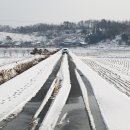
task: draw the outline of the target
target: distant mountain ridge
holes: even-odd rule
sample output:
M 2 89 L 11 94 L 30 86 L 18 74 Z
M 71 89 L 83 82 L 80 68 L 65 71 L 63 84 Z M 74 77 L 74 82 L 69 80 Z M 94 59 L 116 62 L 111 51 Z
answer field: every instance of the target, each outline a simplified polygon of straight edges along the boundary
M 130 45 L 130 22 L 128 21 L 120 22 L 116 21 L 112 21 L 103 19 L 104 20 L 95 20 L 81 21 L 77 23 L 75 23 L 67 21 L 59 25 L 47 24 L 41 24 L 43 23 L 27 26 L 23 26 L 14 28 L 7 26 L 0 26 L 0 31 L 4 33 L 8 34 L 4 41 L 4 43 L 0 38 L 0 44 L 5 44 L 6 42 L 6 45 L 13 42 L 14 46 L 15 44 L 16 43 L 22 46 L 26 46 L 26 44 L 32 46 L 36 46 L 34 45 L 41 46 L 48 46 L 46 45 L 53 46 L 81 46 L 96 45 L 106 43 L 113 45 L 113 42 L 115 38 L 116 40 L 116 44 L 118 45 L 122 45 L 127 44 L 125 45 Z M 120 37 L 120 40 L 117 40 L 117 36 Z M 17 37 L 21 37 L 22 36 L 21 40 Z M 19 44 L 17 41 L 21 42 Z M 9 33 L 11 34 L 9 36 L 8 32 Z M 11 38 L 10 40 L 7 38 Z M 15 40 L 15 39 L 19 39 L 19 40 Z

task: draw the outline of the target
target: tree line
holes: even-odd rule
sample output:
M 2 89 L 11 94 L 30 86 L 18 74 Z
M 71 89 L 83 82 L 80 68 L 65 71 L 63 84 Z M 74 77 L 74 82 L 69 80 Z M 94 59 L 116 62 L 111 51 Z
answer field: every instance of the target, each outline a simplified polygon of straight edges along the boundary
M 70 30 L 74 33 L 76 33 L 78 29 L 79 30 L 80 30 L 81 35 L 85 38 L 85 42 L 86 42 L 89 44 L 94 44 L 103 40 L 107 39 L 111 39 L 115 38 L 116 35 L 122 35 L 122 39 L 126 42 L 128 41 L 128 35 L 130 32 L 130 21 L 122 21 L 124 22 L 118 21 L 112 21 L 103 19 L 101 20 L 93 20 L 81 21 L 77 23 L 66 21 L 61 24 L 58 25 L 54 24 L 45 24 L 41 23 L 33 25 L 25 26 L 21 26 L 14 28 L 13 28 L 9 26 L 0 26 L 0 30 L 1 32 L 3 31 L 7 32 L 20 33 L 24 34 L 28 33 L 30 34 L 35 32 L 44 33 L 48 31 L 56 31 L 58 32 L 63 31 Z M 53 33 L 52 34 L 53 36 Z
M 99 42 L 103 40 L 109 39 L 113 39 L 116 37 L 114 36 L 121 35 L 128 35 L 130 32 L 130 22 L 126 21 L 124 22 L 108 21 L 103 19 L 103 20 L 100 21 L 96 23 L 96 24 L 93 28 L 91 32 L 92 33 L 90 33 L 86 36 L 85 41 L 89 43 L 89 44 L 93 44 Z

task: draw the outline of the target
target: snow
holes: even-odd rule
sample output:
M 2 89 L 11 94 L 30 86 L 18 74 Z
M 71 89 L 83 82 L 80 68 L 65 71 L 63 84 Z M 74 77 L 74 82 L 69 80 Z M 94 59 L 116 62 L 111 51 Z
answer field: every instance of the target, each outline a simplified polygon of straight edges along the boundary
M 12 33 L 4 32 L 0 32 L 0 41 L 6 41 L 6 37 L 9 36 L 11 37 L 13 41 L 28 41 L 26 42 L 30 41 L 28 42 L 33 41 L 31 42 L 38 40 L 35 36 L 31 35 L 23 34 Z M 41 37 L 38 38 L 41 39 Z
M 119 49 L 114 50 L 112 49 L 108 50 L 100 49 L 102 50 L 95 49 L 91 50 L 87 49 L 83 49 L 81 47 L 78 51 L 78 49 L 73 50 L 74 53 L 86 64 L 92 69 L 98 73 L 101 77 L 105 79 L 109 82 L 116 85 L 114 86 L 119 89 L 121 91 L 129 96 L 130 96 L 130 87 L 129 89 L 130 81 L 129 83 L 130 75 L 130 51 L 128 48 L 127 50 Z
M 61 83 L 61 87 L 54 101 L 49 109 L 49 110 L 46 115 L 39 129 L 40 130 L 54 130 L 54 128 L 57 122 L 61 112 L 65 104 L 69 94 L 71 88 L 70 79 L 69 68 L 68 64 L 67 55 L 64 55 L 63 61 L 60 72 L 60 77 L 62 81 Z
M 130 78 L 130 58 L 90 58 L 86 57 L 86 58 L 81 59 L 84 61 L 85 61 L 89 60 L 94 62 L 99 65 L 100 65 L 105 68 L 112 71 L 112 72 L 117 74 L 118 75 L 123 79 L 125 79 L 129 80 Z
M 94 47 L 96 48 L 91 48 L 87 47 L 87 48 L 78 47 L 76 48 L 71 48 L 70 50 L 75 54 L 78 56 L 85 57 L 83 56 L 101 58 L 130 58 L 130 49 L 129 47 L 125 48 L 121 48 L 119 47 L 110 49 L 104 48 L 100 49 L 102 48 L 98 48 Z
M 129 48 L 130 50 L 130 46 L 129 46 L 124 42 L 122 40 L 121 35 L 117 35 L 117 37 L 116 35 L 114 39 L 109 39 L 103 40 L 95 44 L 88 44 L 88 48 L 93 49 L 110 49 L 123 48 L 124 49 L 125 48 Z
M 8 60 L 5 58 L 2 59 L 4 60 L 0 59 L 1 62 L 0 63 L 0 70 L 4 70 L 13 68 L 17 65 L 19 65 L 23 63 L 26 63 L 39 58 L 43 58 L 46 56 L 42 55 L 36 55 L 34 56 L 33 56 L 29 58 L 30 57 L 26 58 L 28 57 L 22 58 L 9 58 Z
M 30 59 L 30 58 L 35 56 L 33 55 L 31 55 L 30 52 L 31 52 L 33 48 L 32 49 L 30 48 L 0 48 L 0 67 L 6 65 L 21 61 L 25 60 L 26 59 Z
M 86 87 L 83 82 L 78 72 L 75 70 L 76 76 L 78 80 L 82 93 L 85 105 L 86 109 L 87 110 L 90 121 L 90 122 L 92 129 L 92 130 L 96 130 L 96 128 L 93 116 L 90 109 L 88 97 L 88 93 Z
M 76 56 L 74 54 L 70 53 L 75 63 L 77 68 L 85 75 L 91 84 L 95 95 L 100 109 L 105 122 L 109 130 L 130 130 L 130 124 L 129 126 L 130 120 L 130 109 L 129 111 L 130 105 L 130 98 L 124 94 L 119 91 L 119 90 L 114 87 L 114 85 L 110 84 L 96 73 L 96 72 L 91 69 Z
M 16 112 L 17 110 L 22 108 L 38 91 L 43 85 L 51 73 L 54 67 L 60 58 L 61 56 L 61 51 L 51 56 L 45 60 L 34 66 L 21 74 L 10 80 L 0 86 L 0 121 L 4 119 L 10 115 L 11 114 Z
M 42 103 L 37 111 L 34 116 L 35 120 L 36 119 L 44 107 L 51 96 L 54 90 L 55 86 L 57 82 L 57 78 L 55 78 L 52 84 L 45 97 Z
M 14 63 L 18 61 L 20 61 L 26 58 L 0 58 L 0 66 L 3 66 L 9 64 Z

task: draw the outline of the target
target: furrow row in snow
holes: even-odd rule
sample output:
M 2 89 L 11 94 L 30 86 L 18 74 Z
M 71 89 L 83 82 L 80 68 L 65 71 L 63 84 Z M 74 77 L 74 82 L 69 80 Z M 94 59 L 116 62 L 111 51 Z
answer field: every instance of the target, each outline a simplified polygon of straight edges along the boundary
M 128 80 L 124 79 L 119 75 L 114 72 L 113 72 L 110 70 L 106 68 L 99 64 L 98 64 L 95 62 L 89 59 L 85 59 L 87 60 L 82 60 L 95 71 L 102 77 L 108 81 L 116 86 L 116 88 L 117 88 L 122 92 L 126 94 L 128 97 L 130 94 L 130 89 L 129 85 L 130 87 L 130 82 Z

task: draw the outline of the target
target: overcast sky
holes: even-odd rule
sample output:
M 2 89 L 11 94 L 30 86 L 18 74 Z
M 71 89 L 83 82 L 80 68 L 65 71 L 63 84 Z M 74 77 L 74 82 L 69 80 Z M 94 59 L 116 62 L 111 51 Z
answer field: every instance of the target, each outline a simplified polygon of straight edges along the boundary
M 20 25 L 25 25 L 39 23 L 60 23 L 64 21 L 71 21 L 76 22 L 81 20 L 96 19 L 101 19 L 106 18 L 104 19 L 119 20 L 130 20 L 130 0 L 0 0 L 0 24 L 6 24 L 15 26 Z

